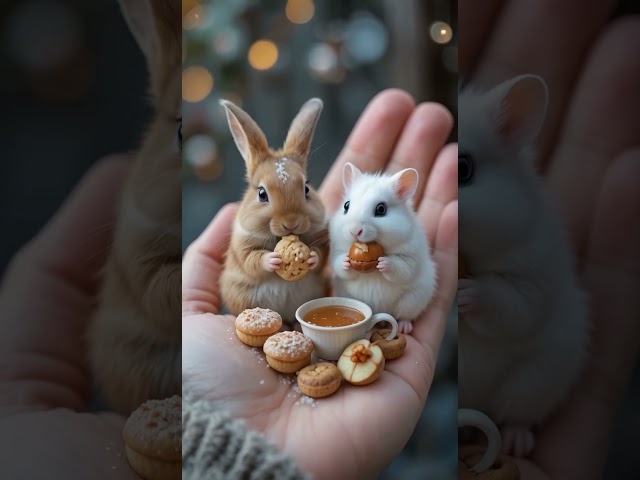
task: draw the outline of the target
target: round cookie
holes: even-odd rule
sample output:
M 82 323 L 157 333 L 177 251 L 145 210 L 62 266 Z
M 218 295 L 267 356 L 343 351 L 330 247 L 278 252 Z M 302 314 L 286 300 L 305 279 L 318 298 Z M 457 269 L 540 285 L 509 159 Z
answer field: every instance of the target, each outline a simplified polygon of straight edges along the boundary
M 386 340 L 386 337 L 391 333 L 391 329 L 381 329 L 373 332 L 370 339 L 371 342 L 379 346 L 383 353 L 385 360 L 392 360 L 402 356 L 406 348 L 406 337 L 398 332 L 394 339 L 390 340 Z
M 462 480 L 520 480 L 520 472 L 516 464 L 510 458 L 503 454 L 499 454 L 493 466 L 489 469 L 481 473 L 477 473 L 472 470 L 472 467 L 477 464 L 484 453 L 485 448 L 478 445 L 459 445 L 458 450 L 458 478 Z
M 236 335 L 244 344 L 254 347 L 261 347 L 270 336 L 278 332 L 282 326 L 282 318 L 278 313 L 270 309 L 256 308 L 251 309 L 247 309 L 240 313 L 236 319 L 235 323 Z
M 378 258 L 384 255 L 383 247 L 379 243 L 375 242 L 361 243 L 363 242 L 356 242 L 352 244 L 348 254 L 351 266 L 354 270 L 365 273 L 375 271 L 378 263 Z
M 304 277 L 310 268 L 307 262 L 310 256 L 310 250 L 308 246 L 299 240 L 298 235 L 289 235 L 283 237 L 276 245 L 274 251 L 281 255 L 282 261 L 279 268 L 275 272 L 283 279 L 289 281 L 296 281 Z
M 297 380 L 298 387 L 303 394 L 315 398 L 320 398 L 329 396 L 336 392 L 340 387 L 342 376 L 339 370 L 334 364 L 327 362 L 323 362 L 305 367 L 298 373 Z
M 275 370 L 284 373 L 293 373 L 310 364 L 311 354 L 314 348 L 312 341 L 308 337 L 297 331 L 286 331 L 275 334 L 268 338 L 263 347 L 264 352 L 269 366 Z
M 182 471 L 182 451 L 181 447 L 182 413 L 182 403 L 180 395 L 162 400 L 148 400 L 130 415 L 125 424 L 123 431 L 126 455 L 133 470 L 146 480 L 176 480 L 181 479 Z

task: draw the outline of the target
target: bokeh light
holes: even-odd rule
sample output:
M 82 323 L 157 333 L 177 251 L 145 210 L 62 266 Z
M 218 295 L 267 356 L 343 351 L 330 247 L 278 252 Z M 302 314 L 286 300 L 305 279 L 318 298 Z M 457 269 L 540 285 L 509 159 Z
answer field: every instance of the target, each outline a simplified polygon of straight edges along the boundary
M 433 41 L 439 44 L 445 44 L 452 40 L 453 34 L 452 28 L 446 23 L 442 21 L 436 21 L 431 24 L 430 29 L 430 35 Z
M 202 24 L 203 16 L 204 12 L 202 6 L 196 5 L 183 16 L 183 22 L 182 22 L 184 30 L 191 30 L 197 28 Z
M 213 75 L 205 68 L 201 66 L 192 66 L 185 69 L 182 74 L 182 94 L 183 100 L 193 103 L 201 101 L 207 97 L 212 91 L 214 82 Z
M 258 40 L 251 45 L 248 54 L 248 60 L 250 65 L 257 70 L 267 70 L 274 66 L 278 58 L 278 49 L 274 42 L 267 40 Z
M 289 21 L 296 24 L 304 24 L 310 21 L 314 14 L 315 10 L 314 4 L 312 0 L 288 0 L 285 10 L 286 15 Z

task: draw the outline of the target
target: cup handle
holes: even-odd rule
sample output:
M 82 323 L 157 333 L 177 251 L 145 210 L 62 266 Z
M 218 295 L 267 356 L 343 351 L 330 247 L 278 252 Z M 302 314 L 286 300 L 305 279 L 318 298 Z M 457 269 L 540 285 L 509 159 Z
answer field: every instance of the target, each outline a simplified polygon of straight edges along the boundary
M 488 442 L 487 449 L 477 464 L 470 469 L 477 473 L 481 473 L 487 471 L 494 464 L 501 449 L 502 442 L 500 433 L 497 427 L 487 415 L 477 410 L 465 408 L 458 409 L 458 427 L 467 426 L 475 427 L 481 430 L 487 438 Z
M 374 325 L 380 322 L 386 321 L 392 324 L 392 328 L 391 332 L 386 338 L 386 340 L 391 340 L 395 338 L 397 334 L 398 329 L 398 325 L 396 319 L 392 316 L 386 313 L 376 313 L 371 317 L 370 322 L 371 320 L 370 330 L 373 329 Z

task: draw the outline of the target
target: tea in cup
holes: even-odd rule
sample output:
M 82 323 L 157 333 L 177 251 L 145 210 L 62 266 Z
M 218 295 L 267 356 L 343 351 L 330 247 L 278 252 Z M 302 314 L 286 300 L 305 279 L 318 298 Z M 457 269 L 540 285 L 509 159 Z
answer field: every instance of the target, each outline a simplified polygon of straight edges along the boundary
M 398 327 L 397 322 L 391 315 L 384 313 L 374 314 L 368 305 L 360 301 L 342 297 L 324 297 L 307 302 L 297 309 L 296 316 L 301 325 L 303 333 L 314 342 L 315 354 L 320 358 L 328 360 L 338 360 L 345 348 L 356 340 L 363 339 L 376 323 L 385 321 L 390 323 L 392 331 L 387 337 L 388 341 L 396 337 Z

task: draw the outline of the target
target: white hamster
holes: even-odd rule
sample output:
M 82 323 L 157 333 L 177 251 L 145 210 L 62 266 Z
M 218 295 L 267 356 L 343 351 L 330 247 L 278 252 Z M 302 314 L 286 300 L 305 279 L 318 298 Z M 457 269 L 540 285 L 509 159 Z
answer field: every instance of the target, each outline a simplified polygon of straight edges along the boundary
M 547 85 L 539 76 L 523 75 L 505 82 L 486 92 L 466 89 L 459 94 L 459 213 L 460 251 L 470 277 L 459 280 L 458 293 L 459 319 L 459 406 L 481 410 L 501 428 L 504 451 L 519 456 L 527 455 L 535 446 L 531 429 L 548 416 L 568 394 L 577 381 L 587 356 L 589 324 L 586 297 L 577 282 L 570 245 L 558 218 L 546 201 L 541 183 L 535 172 L 532 145 L 543 123 L 547 104 Z
M 405 169 L 393 175 L 363 173 L 351 163 L 346 163 L 343 172 L 343 182 L 345 190 L 344 204 L 331 219 L 329 230 L 330 238 L 331 264 L 334 274 L 334 290 L 336 295 L 350 297 L 364 302 L 370 306 L 375 313 L 386 312 L 397 318 L 400 333 L 411 333 L 412 323 L 427 306 L 433 295 L 436 287 L 436 267 L 431 257 L 428 241 L 413 212 L 412 199 L 418 185 L 418 172 L 414 169 Z M 353 242 L 368 242 L 377 241 L 385 251 L 384 256 L 379 258 L 376 272 L 362 273 L 350 268 L 348 253 Z

